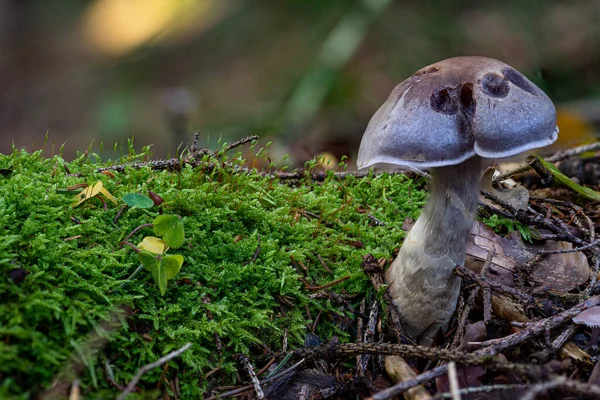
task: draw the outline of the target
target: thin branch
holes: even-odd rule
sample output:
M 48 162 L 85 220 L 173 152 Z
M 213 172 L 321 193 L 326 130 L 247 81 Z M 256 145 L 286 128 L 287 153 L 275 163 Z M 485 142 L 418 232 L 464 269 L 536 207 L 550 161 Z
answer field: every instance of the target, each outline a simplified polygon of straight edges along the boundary
M 221 393 L 211 397 L 204 399 L 207 400 L 214 400 L 227 397 L 230 397 L 246 391 L 251 389 L 255 386 L 252 384 L 246 385 L 236 389 L 227 392 Z M 271 382 L 291 372 L 304 362 L 304 358 L 298 362 L 285 370 L 269 378 L 260 381 L 260 384 L 264 386 L 264 384 Z
M 547 329 L 553 329 L 569 321 L 574 317 L 583 311 L 589 308 L 600 304 L 600 296 L 594 296 L 562 312 L 550 317 L 531 323 L 522 330 L 511 335 L 502 338 L 494 339 L 481 343 L 482 349 L 478 350 L 474 354 L 482 355 L 486 354 L 491 355 L 497 354 L 507 349 L 541 334 Z
M 261 386 L 260 382 L 257 377 L 256 373 L 254 371 L 253 367 L 248 358 L 243 355 L 239 356 L 241 362 L 246 369 L 250 377 L 256 393 L 257 398 L 260 400 L 264 399 L 264 393 Z
M 600 142 L 594 143 L 567 150 L 558 152 L 551 156 L 544 159 L 548 162 L 552 163 L 560 161 L 578 155 L 591 151 L 595 151 L 600 149 Z M 524 165 L 518 168 L 501 174 L 493 178 L 493 182 L 497 182 L 503 180 L 512 176 L 516 174 L 521 173 L 526 171 L 530 168 L 529 165 Z
M 250 135 L 252 136 L 245 137 L 228 145 L 224 148 L 220 150 L 215 151 L 210 154 L 210 157 L 214 157 L 220 154 L 223 154 L 235 148 L 245 144 L 250 143 L 254 141 L 259 139 L 259 135 Z
M 594 247 L 600 245 L 600 240 L 578 247 L 572 248 L 574 249 L 558 250 L 540 250 L 539 249 L 538 254 L 542 254 L 546 255 L 551 254 L 564 254 L 577 252 L 589 249 Z
M 450 391 L 452 395 L 452 400 L 462 400 L 459 392 L 460 387 L 459 386 L 457 374 L 456 363 L 454 362 L 448 362 L 448 378 L 450 386 Z
M 168 354 L 156 361 L 140 368 L 138 372 L 130 382 L 121 393 L 117 399 L 118 400 L 125 400 L 129 393 L 131 393 L 143 375 L 147 372 L 179 356 L 184 352 L 191 347 L 192 343 L 187 342 L 183 347 Z
M 408 390 L 443 375 L 447 374 L 449 365 L 445 364 L 420 374 L 411 380 L 406 380 L 381 391 L 373 395 L 366 400 L 387 400 L 399 395 Z
M 491 289 L 498 292 L 510 295 L 516 299 L 525 302 L 530 303 L 534 302 L 534 298 L 531 296 L 517 289 L 504 285 L 489 279 L 489 278 L 479 275 L 464 266 L 457 265 L 454 270 L 455 275 L 472 280 L 484 289 Z
M 524 384 L 498 384 L 496 385 L 491 385 L 472 387 L 464 388 L 459 390 L 458 393 L 461 395 L 468 395 L 482 393 L 488 393 L 496 391 L 507 391 L 517 389 L 522 389 L 528 386 Z M 433 396 L 433 400 L 445 399 L 452 398 L 452 393 L 446 392 L 444 393 L 439 393 Z

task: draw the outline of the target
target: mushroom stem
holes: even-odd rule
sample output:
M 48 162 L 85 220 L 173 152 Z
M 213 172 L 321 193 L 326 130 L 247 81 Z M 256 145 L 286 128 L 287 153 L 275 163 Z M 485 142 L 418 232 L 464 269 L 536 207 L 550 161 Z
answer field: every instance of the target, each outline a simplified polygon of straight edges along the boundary
M 465 258 L 467 237 L 472 224 L 478 201 L 478 194 L 481 160 L 480 156 L 475 156 L 457 165 L 433 168 L 431 172 L 430 197 L 418 220 L 408 234 L 397 257 L 386 273 L 386 280 L 393 303 L 398 309 L 405 333 L 423 345 L 431 345 L 440 329 L 446 332 L 450 320 L 455 310 L 460 288 L 461 279 L 452 273 L 456 265 L 463 265 Z
M 600 332 L 600 326 L 592 326 L 591 329 L 591 337 L 590 344 L 591 346 L 594 350 L 598 348 L 598 344 Z

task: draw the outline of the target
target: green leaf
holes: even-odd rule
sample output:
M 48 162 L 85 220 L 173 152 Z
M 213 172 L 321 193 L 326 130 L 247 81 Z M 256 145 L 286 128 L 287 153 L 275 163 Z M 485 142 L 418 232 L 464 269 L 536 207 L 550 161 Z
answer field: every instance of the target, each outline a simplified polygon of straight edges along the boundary
M 146 270 L 151 271 L 157 267 L 159 263 L 159 259 L 156 254 L 154 254 L 146 250 L 142 250 L 139 254 L 138 252 L 138 258 Z
M 122 199 L 127 205 L 131 207 L 146 208 L 151 208 L 154 204 L 153 200 L 148 197 L 147 196 L 135 193 L 131 193 L 123 196 Z
M 161 263 L 161 267 L 164 271 L 166 279 L 171 279 L 179 272 L 184 260 L 183 256 L 179 255 L 169 255 L 162 258 Z
M 156 256 L 149 252 L 144 250 L 137 255 L 140 261 L 151 274 L 155 283 L 156 283 L 162 296 L 166 293 L 168 280 L 173 278 L 179 271 L 183 263 L 184 259 L 182 255 L 170 255 L 162 257 Z
M 591 189 L 582 186 L 576 183 L 569 178 L 560 171 L 557 167 L 550 163 L 544 160 L 540 157 L 537 157 L 544 167 L 548 169 L 552 174 L 556 180 L 570 188 L 578 193 L 582 196 L 588 199 L 596 201 L 600 201 L 600 193 Z
M 153 222 L 155 233 L 163 238 L 168 247 L 176 249 L 182 246 L 184 242 L 184 230 L 182 221 L 177 215 L 160 215 Z

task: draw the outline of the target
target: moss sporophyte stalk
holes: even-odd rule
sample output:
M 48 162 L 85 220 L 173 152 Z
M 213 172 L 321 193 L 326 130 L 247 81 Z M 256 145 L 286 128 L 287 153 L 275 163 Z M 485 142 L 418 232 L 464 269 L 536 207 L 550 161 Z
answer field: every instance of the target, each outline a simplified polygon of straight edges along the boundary
M 399 227 L 406 218 L 416 219 L 425 200 L 421 185 L 403 175 L 388 174 L 338 178 L 329 172 L 321 183 L 304 177 L 289 184 L 257 169 L 242 168 L 250 163 L 239 154 L 216 153 L 194 167 L 183 165 L 176 171 L 155 170 L 151 165 L 102 173 L 98 172 L 112 164 L 89 152 L 73 161 L 16 150 L 0 159 L 0 398 L 31 398 L 55 390 L 64 395 L 74 380 L 79 380 L 83 398 L 113 398 L 133 377 L 139 369 L 191 341 L 192 347 L 168 364 L 167 379 L 178 378 L 182 398 L 197 398 L 205 392 L 210 378 L 226 384 L 236 384 L 237 353 L 262 354 L 265 349 L 281 351 L 284 335 L 290 348 L 302 346 L 315 316 L 322 312 L 314 334 L 324 343 L 336 336 L 343 342 L 355 339 L 347 321 L 357 317 L 330 298 L 316 298 L 307 287 L 333 291 L 354 306 L 374 290 L 360 266 L 364 255 L 390 259 L 406 234 Z M 160 367 L 144 374 L 137 386 L 143 391 L 131 394 L 129 398 L 147 398 L 169 388 L 157 385 L 163 372 Z M 75 186 L 92 189 L 81 203 L 72 207 Z M 143 199 L 149 190 L 164 202 L 158 206 Z M 267 150 L 254 150 L 256 166 L 265 161 Z M 141 159 L 133 152 L 125 163 Z

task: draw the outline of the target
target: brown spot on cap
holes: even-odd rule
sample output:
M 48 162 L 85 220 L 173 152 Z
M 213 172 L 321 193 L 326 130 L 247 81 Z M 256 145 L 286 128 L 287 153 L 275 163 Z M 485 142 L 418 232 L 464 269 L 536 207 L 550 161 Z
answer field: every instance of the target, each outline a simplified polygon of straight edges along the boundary
M 517 71 L 512 68 L 505 68 L 501 71 L 507 79 L 516 86 L 525 91 L 535 96 L 537 95 L 535 89 L 532 85 L 521 73 Z
M 486 73 L 481 80 L 481 85 L 483 90 L 487 95 L 498 98 L 507 96 L 510 90 L 509 84 L 507 79 L 502 76 L 495 73 Z
M 440 90 L 437 90 L 432 93 L 430 100 L 431 107 L 434 111 L 450 115 L 457 114 L 459 107 L 456 94 L 456 88 L 447 87 Z

